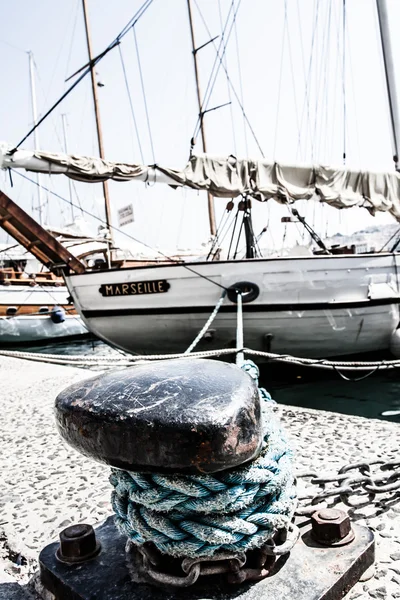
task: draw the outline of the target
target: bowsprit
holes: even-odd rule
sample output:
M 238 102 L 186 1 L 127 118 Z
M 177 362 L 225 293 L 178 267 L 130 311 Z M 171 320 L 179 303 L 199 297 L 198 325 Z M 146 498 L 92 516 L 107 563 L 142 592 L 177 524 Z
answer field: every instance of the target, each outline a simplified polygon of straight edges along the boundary
M 112 504 L 115 514 L 94 530 L 89 524 L 74 525 L 60 532 L 60 544 L 49 544 L 40 554 L 40 577 L 47 594 L 58 600 L 168 600 L 173 598 L 226 600 L 230 599 L 313 600 L 340 598 L 374 561 L 374 537 L 368 529 L 351 524 L 347 514 L 335 509 L 318 510 L 311 517 L 294 517 L 297 501 L 291 450 L 266 392 L 258 389 L 256 367 L 245 363 L 242 368 L 217 361 L 186 358 L 141 365 L 99 376 L 69 387 L 56 399 L 56 419 L 61 436 L 81 453 L 111 466 Z

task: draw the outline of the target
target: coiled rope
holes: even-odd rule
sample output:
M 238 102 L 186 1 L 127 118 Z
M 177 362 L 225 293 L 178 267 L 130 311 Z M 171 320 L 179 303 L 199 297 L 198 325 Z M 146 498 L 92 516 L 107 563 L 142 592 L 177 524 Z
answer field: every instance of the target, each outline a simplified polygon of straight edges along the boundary
M 262 411 L 264 440 L 261 452 L 257 459 L 241 467 L 208 475 L 187 475 L 132 472 L 113 469 L 109 480 L 113 486 L 112 501 L 117 528 L 134 544 L 140 545 L 151 540 L 161 552 L 176 557 L 211 557 L 222 552 L 241 552 L 262 546 L 272 539 L 279 529 L 289 529 L 296 505 L 296 491 L 292 469 L 292 454 L 278 420 L 270 408 L 269 395 L 265 391 L 259 395 L 263 398 Z M 258 373 L 257 366 L 250 362 L 243 367 L 251 376 L 256 377 Z M 294 536 L 291 545 L 297 540 Z

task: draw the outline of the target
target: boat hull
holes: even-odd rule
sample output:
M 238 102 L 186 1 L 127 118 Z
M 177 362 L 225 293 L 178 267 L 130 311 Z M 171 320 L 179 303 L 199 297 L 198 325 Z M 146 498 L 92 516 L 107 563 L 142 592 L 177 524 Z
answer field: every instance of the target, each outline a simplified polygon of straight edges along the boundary
M 205 323 L 221 295 L 222 289 L 243 281 L 254 283 L 259 287 L 259 296 L 250 303 L 244 304 L 244 345 L 253 349 L 313 357 L 339 356 L 389 350 L 391 338 L 399 322 L 399 298 L 397 282 L 397 255 L 386 254 L 287 258 L 189 264 L 190 271 L 180 265 L 168 265 L 104 271 L 68 276 L 66 281 L 77 308 L 89 329 L 99 337 L 130 352 L 145 353 L 182 352 L 188 347 Z M 211 349 L 235 346 L 236 322 L 236 304 L 226 298 L 206 337 L 197 347 Z M 167 291 L 161 286 L 163 293 L 157 293 L 158 282 L 167 282 L 169 287 Z
M 10 286 L 2 285 L 0 289 L 0 345 L 22 344 L 63 339 L 88 335 L 88 331 L 81 318 L 67 300 L 69 295 L 65 286 L 38 286 L 30 287 L 26 285 L 16 285 Z M 63 307 L 65 315 L 63 322 L 54 322 L 51 316 L 51 312 L 54 306 Z M 11 311 L 16 311 L 14 315 L 6 313 Z

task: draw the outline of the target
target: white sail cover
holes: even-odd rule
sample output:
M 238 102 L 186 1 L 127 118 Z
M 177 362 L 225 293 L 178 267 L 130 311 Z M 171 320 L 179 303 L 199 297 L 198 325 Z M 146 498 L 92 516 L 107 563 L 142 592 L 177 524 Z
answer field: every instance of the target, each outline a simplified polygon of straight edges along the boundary
M 181 171 L 155 165 L 149 166 L 111 162 L 98 158 L 42 152 L 17 151 L 11 154 L 9 146 L 0 145 L 0 168 L 19 168 L 53 174 L 62 173 L 71 178 L 85 182 L 99 182 L 109 179 L 120 181 L 138 180 L 153 183 L 158 182 L 176 186 L 185 186 L 198 190 L 208 190 L 214 197 L 231 198 L 248 194 L 262 202 L 272 198 L 280 202 L 310 199 L 317 195 L 321 201 L 338 208 L 346 208 L 356 206 L 363 207 L 373 214 L 377 211 L 389 212 L 400 222 L 400 175 L 397 171 L 382 173 L 378 173 L 317 165 L 311 166 L 295 166 L 269 162 L 262 160 L 238 159 L 232 156 L 225 158 L 217 158 L 206 155 L 192 156 L 185 168 Z

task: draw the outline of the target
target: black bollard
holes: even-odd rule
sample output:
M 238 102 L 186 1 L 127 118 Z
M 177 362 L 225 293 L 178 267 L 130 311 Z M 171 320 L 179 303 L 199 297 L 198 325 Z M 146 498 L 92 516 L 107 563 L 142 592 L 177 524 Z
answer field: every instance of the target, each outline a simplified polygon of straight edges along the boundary
M 57 425 L 64 439 L 85 455 L 126 471 L 178 473 L 186 474 L 215 473 L 233 468 L 258 458 L 264 439 L 259 392 L 252 378 L 236 366 L 209 360 L 184 359 L 146 364 L 92 378 L 69 387 L 56 398 Z M 328 600 L 339 597 L 352 586 L 375 559 L 373 535 L 367 528 L 354 525 L 354 539 L 347 538 L 342 523 L 335 525 L 340 528 L 341 547 L 336 542 L 336 533 L 331 535 L 328 546 L 321 542 L 306 517 L 296 519 L 302 536 L 287 552 L 285 537 L 277 531 L 270 544 L 243 552 L 208 557 L 175 558 L 167 553 L 162 553 L 149 542 L 135 547 L 116 527 L 112 516 L 92 533 L 89 525 L 73 526 L 61 532 L 61 544 L 50 544 L 40 553 L 40 585 L 60 600 L 231 600 L 260 600 L 265 597 L 274 600 Z M 332 529 L 332 515 L 320 514 L 329 524 L 318 523 L 318 527 Z M 270 447 L 267 439 L 263 452 Z M 176 589 L 190 584 L 194 585 L 185 589 Z
M 263 439 L 259 396 L 256 384 L 247 374 L 233 365 L 213 360 L 185 359 L 146 364 L 99 376 L 73 385 L 61 393 L 56 400 L 56 419 L 61 434 L 65 440 L 82 453 L 107 464 L 126 470 L 191 473 L 213 473 L 240 465 L 256 457 L 260 450 Z

